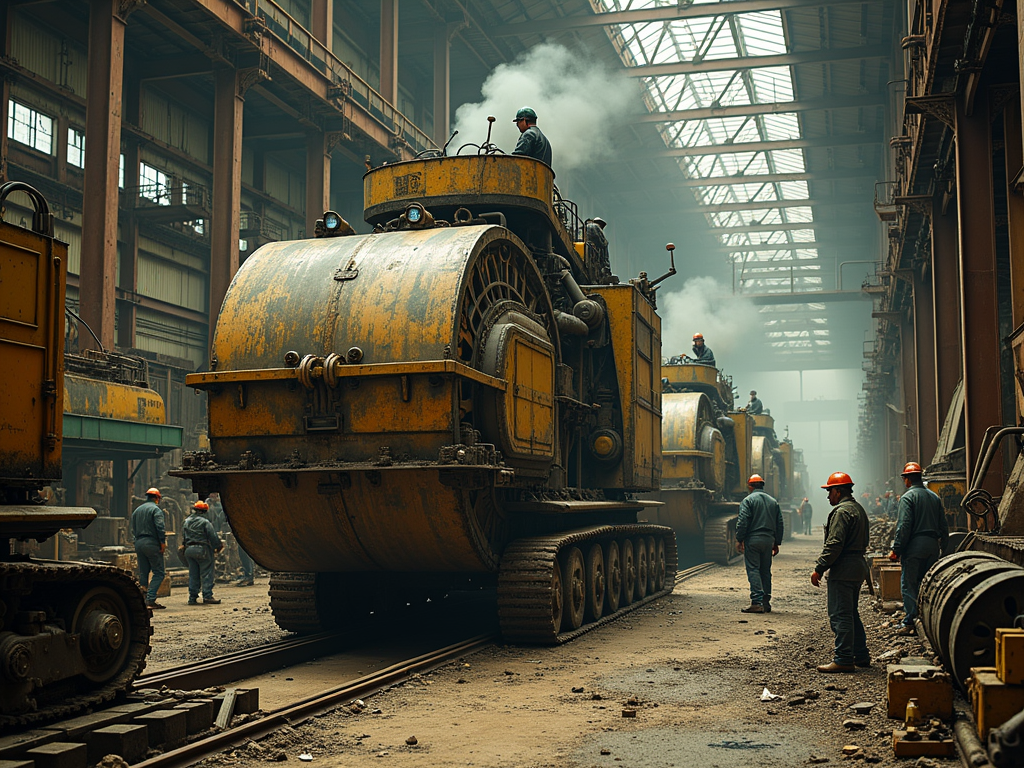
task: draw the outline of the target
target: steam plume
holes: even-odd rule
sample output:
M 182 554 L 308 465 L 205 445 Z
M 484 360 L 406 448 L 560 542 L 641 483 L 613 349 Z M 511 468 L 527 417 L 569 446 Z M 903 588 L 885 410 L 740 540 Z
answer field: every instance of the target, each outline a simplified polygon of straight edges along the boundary
M 491 141 L 510 153 L 519 137 L 519 131 L 511 121 L 519 107 L 530 106 L 538 113 L 538 125 L 552 143 L 555 172 L 575 170 L 608 156 L 613 147 L 612 136 L 628 112 L 637 108 L 638 96 L 635 85 L 621 73 L 612 70 L 590 56 L 552 43 L 543 43 L 529 50 L 512 63 L 498 66 L 482 85 L 482 102 L 462 104 L 456 111 L 455 126 L 460 132 L 454 146 L 467 142 L 482 143 L 486 136 L 488 114 L 496 117 Z
M 719 367 L 734 374 L 756 362 L 752 358 L 763 341 L 760 336 L 761 321 L 756 308 L 749 300 L 734 295 L 714 278 L 701 276 L 688 279 L 680 290 L 671 292 L 659 292 L 658 300 L 659 312 L 663 317 L 662 336 L 663 356 L 668 357 L 682 353 L 691 354 L 691 341 L 693 333 L 700 332 L 704 334 L 706 343 L 714 352 Z

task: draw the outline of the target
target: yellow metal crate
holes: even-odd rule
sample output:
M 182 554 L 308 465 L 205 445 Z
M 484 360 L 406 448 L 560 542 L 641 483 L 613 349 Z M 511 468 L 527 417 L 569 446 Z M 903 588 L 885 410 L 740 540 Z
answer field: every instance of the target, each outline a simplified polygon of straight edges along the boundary
M 891 718 L 904 720 L 907 702 L 911 698 L 917 698 L 921 717 L 930 718 L 951 719 L 953 712 L 953 688 L 950 676 L 939 667 L 892 664 L 887 666 L 887 715 Z
M 1013 685 L 1019 685 L 1024 684 L 1024 629 L 1016 628 L 996 628 L 995 633 L 995 654 L 997 675 L 1002 682 Z
M 1009 685 L 999 679 L 993 666 L 983 668 L 972 668 L 969 683 L 969 692 L 979 737 L 984 744 L 987 740 L 989 731 L 1001 725 L 1024 708 L 1024 685 Z
M 900 586 L 901 566 L 897 565 L 885 566 L 880 568 L 879 590 L 880 596 L 883 601 L 899 601 L 902 597 Z

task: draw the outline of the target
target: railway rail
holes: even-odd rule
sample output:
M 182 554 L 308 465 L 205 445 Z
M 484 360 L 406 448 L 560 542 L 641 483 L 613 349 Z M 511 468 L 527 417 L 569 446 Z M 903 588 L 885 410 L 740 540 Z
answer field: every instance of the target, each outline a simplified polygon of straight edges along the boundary
M 501 636 L 488 633 L 467 639 L 398 663 L 294 702 L 230 729 L 220 731 L 134 764 L 139 768 L 174 768 L 193 764 L 205 758 L 248 741 L 259 739 L 286 725 L 293 727 L 326 712 L 400 683 L 417 674 L 426 673 L 495 644 Z M 255 648 L 233 652 L 192 664 L 166 669 L 138 678 L 134 686 L 136 693 L 157 688 L 186 689 L 223 685 L 344 651 L 344 646 L 355 638 L 351 632 L 327 632 L 303 637 L 294 637 Z M 671 586 L 629 606 L 627 613 L 671 592 L 673 588 L 688 579 L 716 567 L 716 563 L 706 562 L 677 572 Z M 588 630 L 608 622 L 602 621 L 586 626 Z M 612 620 L 625 614 L 620 612 L 606 619 Z M 62 724 L 56 724 L 50 727 L 60 730 Z

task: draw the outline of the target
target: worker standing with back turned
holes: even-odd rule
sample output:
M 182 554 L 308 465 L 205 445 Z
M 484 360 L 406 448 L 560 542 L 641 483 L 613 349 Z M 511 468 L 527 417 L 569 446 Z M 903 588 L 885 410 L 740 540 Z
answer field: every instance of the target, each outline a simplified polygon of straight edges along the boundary
M 740 503 L 736 530 L 737 550 L 743 553 L 750 590 L 750 605 L 740 610 L 745 613 L 770 613 L 772 592 L 771 579 L 772 558 L 777 554 L 784 535 L 784 526 L 780 507 L 777 501 L 763 490 L 765 482 L 760 475 L 754 474 L 748 480 L 748 494 Z
M 133 511 L 130 522 L 139 569 L 139 581 L 146 593 L 146 605 L 152 609 L 164 609 L 165 606 L 157 602 L 156 597 L 165 575 L 164 553 L 166 548 L 166 538 L 164 514 L 158 505 L 161 499 L 161 493 L 157 488 L 152 487 L 146 491 L 147 500 Z
M 917 602 L 919 589 L 925 573 L 936 562 L 948 539 L 948 525 L 941 499 L 932 491 L 924 487 L 922 480 L 922 467 L 916 462 L 908 462 L 901 474 L 908 489 L 901 498 L 898 505 L 898 520 L 890 560 L 902 559 L 901 588 L 905 614 L 897 634 L 909 635 L 914 633 L 914 621 L 917 615 Z
M 867 648 L 865 630 L 859 615 L 859 598 L 861 585 L 869 575 L 865 554 L 869 541 L 869 522 L 864 508 L 853 498 L 852 490 L 854 483 L 846 472 L 834 472 L 822 487 L 827 490 L 829 502 L 833 507 L 825 524 L 824 546 L 810 578 L 812 585 L 819 588 L 821 578 L 828 570 L 827 592 L 829 621 L 835 636 L 834 660 L 828 664 L 816 666 L 817 671 L 823 673 L 855 672 L 856 667 L 870 667 L 870 655 Z

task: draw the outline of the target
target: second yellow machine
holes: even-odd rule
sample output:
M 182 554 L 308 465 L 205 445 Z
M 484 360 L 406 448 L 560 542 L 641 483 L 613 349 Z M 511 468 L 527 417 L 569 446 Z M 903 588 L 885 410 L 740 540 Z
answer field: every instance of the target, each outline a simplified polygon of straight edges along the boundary
M 562 642 L 591 624 L 672 588 L 677 554 L 671 529 L 636 522 L 643 505 L 632 494 L 658 488 L 661 471 L 660 320 L 655 310 L 655 280 L 598 281 L 602 262 L 572 204 L 557 198 L 550 167 L 529 157 L 483 154 L 428 157 L 378 168 L 365 175 L 366 216 L 375 233 L 358 237 L 336 213 L 326 213 L 316 239 L 266 245 L 247 259 L 229 287 L 216 325 L 210 372 L 192 375 L 189 383 L 208 392 L 211 453 L 186 454 L 184 472 L 198 493 L 219 491 L 237 539 L 258 563 L 275 572 L 270 601 L 280 627 L 302 632 L 338 626 L 380 609 L 393 593 L 403 597 L 468 581 L 497 584 L 501 629 L 509 641 Z

